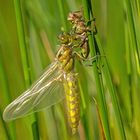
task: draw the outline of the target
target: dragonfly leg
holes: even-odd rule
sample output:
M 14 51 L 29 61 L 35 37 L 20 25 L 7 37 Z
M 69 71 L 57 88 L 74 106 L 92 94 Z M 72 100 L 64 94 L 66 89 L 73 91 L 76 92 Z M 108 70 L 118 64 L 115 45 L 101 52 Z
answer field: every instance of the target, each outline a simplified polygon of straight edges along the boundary
M 87 26 L 90 26 L 92 21 L 93 23 L 93 28 L 88 30 L 90 31 L 88 32 L 93 32 L 95 36 L 97 33 L 96 22 L 96 18 L 94 16 L 94 18 L 89 20 L 86 22 Z
M 92 66 L 95 61 L 97 61 L 98 58 L 103 57 L 107 57 L 104 55 L 97 55 L 93 57 L 88 58 L 84 58 L 80 53 L 76 52 L 73 53 L 75 54 L 77 58 L 80 62 L 81 63 L 86 66 Z M 85 64 L 85 62 L 86 62 L 86 63 Z M 88 62 L 88 63 L 87 64 L 87 62 Z
M 79 53 L 75 51 L 73 53 L 77 58 L 80 62 L 85 61 L 88 59 L 86 58 L 85 58 Z
M 103 73 L 101 72 L 101 68 L 102 69 L 104 65 L 103 65 L 101 60 L 98 58 L 103 57 L 105 57 L 105 54 L 104 56 L 102 55 L 97 55 L 91 58 L 88 58 L 92 60 L 91 62 L 93 63 L 88 66 L 92 66 L 95 61 L 97 62 L 97 69 L 99 74 Z
M 56 55 L 56 58 L 58 58 L 61 53 L 62 52 L 64 47 L 62 46 L 61 46 L 58 51 Z

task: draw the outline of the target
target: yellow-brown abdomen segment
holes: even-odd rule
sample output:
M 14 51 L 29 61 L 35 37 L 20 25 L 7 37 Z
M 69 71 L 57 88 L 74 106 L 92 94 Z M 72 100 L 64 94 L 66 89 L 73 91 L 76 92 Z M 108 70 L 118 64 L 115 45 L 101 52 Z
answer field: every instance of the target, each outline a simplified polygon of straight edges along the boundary
M 64 86 L 66 97 L 66 99 L 67 113 L 68 117 L 69 125 L 72 131 L 72 134 L 75 134 L 77 131 L 79 123 L 80 116 L 79 101 L 79 94 L 78 83 L 76 74 L 72 72 L 69 73 L 64 76 L 66 76 L 65 79 Z

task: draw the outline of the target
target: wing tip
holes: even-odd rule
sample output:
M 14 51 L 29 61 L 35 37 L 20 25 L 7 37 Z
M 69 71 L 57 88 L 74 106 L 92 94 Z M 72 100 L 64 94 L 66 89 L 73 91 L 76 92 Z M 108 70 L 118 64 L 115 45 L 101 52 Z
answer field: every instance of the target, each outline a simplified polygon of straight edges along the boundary
M 8 114 L 6 109 L 5 111 L 4 109 L 3 116 L 2 114 L 3 119 L 5 122 L 9 122 L 11 119 Z
M 11 111 L 11 107 L 8 105 L 3 112 L 3 116 L 2 114 L 3 119 L 5 122 L 9 122 L 15 119 L 12 112 Z

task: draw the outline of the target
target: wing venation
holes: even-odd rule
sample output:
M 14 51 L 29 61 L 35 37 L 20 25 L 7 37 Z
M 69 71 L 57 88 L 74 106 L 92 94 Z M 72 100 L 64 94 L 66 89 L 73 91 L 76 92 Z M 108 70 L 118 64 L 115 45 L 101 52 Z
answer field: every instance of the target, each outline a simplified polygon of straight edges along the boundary
M 64 98 L 63 91 L 63 84 L 61 83 L 63 75 L 63 72 L 59 69 L 57 60 L 50 65 L 40 77 L 37 81 L 34 82 L 28 90 L 27 90 L 10 104 L 7 106 L 3 114 L 3 118 L 7 121 L 16 119 L 31 113 L 34 112 L 38 111 L 46 107 L 50 107 L 55 104 L 59 102 Z

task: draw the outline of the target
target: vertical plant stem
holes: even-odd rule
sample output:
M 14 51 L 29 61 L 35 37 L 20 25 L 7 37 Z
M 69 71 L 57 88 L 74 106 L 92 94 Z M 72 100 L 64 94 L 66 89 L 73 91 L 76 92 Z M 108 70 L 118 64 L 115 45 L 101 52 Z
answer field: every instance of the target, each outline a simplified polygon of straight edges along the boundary
M 119 128 L 119 130 L 122 140 L 126 140 L 126 138 L 123 124 L 121 114 L 119 105 L 115 91 L 112 83 L 111 78 L 109 71 L 108 64 L 106 59 L 104 56 L 103 60 L 104 68 L 103 67 L 103 72 L 106 82 L 109 92 L 111 97 L 114 110 L 116 118 L 117 123 Z M 100 42 L 98 38 L 98 36 L 96 36 L 96 40 L 101 53 L 101 55 L 105 56 L 103 55 L 105 55 L 104 51 L 101 46 Z
M 40 140 L 39 135 L 38 122 L 37 121 L 33 122 L 32 127 L 33 136 L 33 140 L 39 140 L 39 138 Z
M 136 61 L 140 62 L 140 56 L 138 44 L 138 41 L 135 28 L 135 22 L 132 9 L 132 5 L 131 0 L 125 0 L 127 7 L 127 11 L 128 15 L 127 13 L 128 22 L 131 34 L 131 37 L 133 41 L 135 44 L 134 46 L 133 44 L 133 48 L 134 52 L 137 52 L 135 53 L 134 54 L 137 54 L 137 56 L 135 55 L 135 61 L 138 62 Z M 136 70 L 139 71 L 139 69 Z
M 99 111 L 101 115 L 101 119 L 103 126 L 105 135 L 107 140 L 111 140 L 110 132 L 109 128 L 109 124 L 107 112 L 107 108 L 104 94 L 103 93 L 103 89 L 101 81 L 98 73 L 97 67 L 97 63 L 96 60 L 94 64 L 93 62 L 93 70 L 95 78 L 96 83 L 97 95 L 97 100 L 99 108 Z M 88 4 L 89 1 L 87 0 L 83 0 L 83 4 L 85 17 L 86 21 L 89 21 L 90 19 Z M 89 35 L 89 44 L 92 57 L 93 56 L 95 56 L 96 55 L 94 42 L 93 38 L 95 38 L 91 35 Z
M 7 128 L 6 124 L 2 118 L 2 112 L 0 108 L 0 119 L 2 123 L 2 125 L 0 127 L 3 127 L 6 135 L 7 140 L 10 140 L 11 138 L 10 134 Z M 1 135 L 1 137 L 2 137 L 2 136 Z
M 16 16 L 17 28 L 18 36 L 20 51 L 21 55 L 21 59 L 23 68 L 25 83 L 25 84 L 27 88 L 30 84 L 30 80 L 29 67 L 28 58 L 26 45 L 25 40 L 25 36 L 23 22 L 21 8 L 20 0 L 14 0 L 15 12 Z
M 57 0 L 59 8 L 61 18 L 62 24 L 62 26 L 65 32 L 66 31 L 68 30 L 66 22 L 66 18 L 64 13 L 65 13 L 63 0 Z

